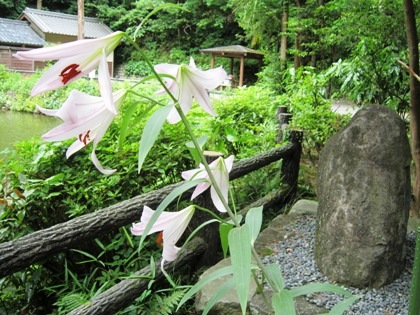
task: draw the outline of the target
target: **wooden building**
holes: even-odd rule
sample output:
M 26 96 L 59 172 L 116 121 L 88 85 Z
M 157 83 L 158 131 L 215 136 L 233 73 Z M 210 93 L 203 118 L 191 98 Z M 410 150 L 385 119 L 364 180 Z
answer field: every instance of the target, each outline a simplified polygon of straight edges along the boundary
M 73 15 L 41 10 L 29 8 L 26 8 L 17 20 L 0 19 L 0 63 L 5 65 L 10 69 L 24 71 L 34 71 L 45 66 L 44 62 L 21 61 L 11 56 L 18 50 L 27 50 L 45 46 L 69 42 L 77 40 L 78 30 L 78 19 L 77 15 Z M 84 38 L 91 39 L 102 37 L 112 33 L 112 30 L 98 19 L 90 17 L 84 17 Z M 112 53 L 107 60 L 111 76 L 113 75 L 114 61 L 114 57 Z

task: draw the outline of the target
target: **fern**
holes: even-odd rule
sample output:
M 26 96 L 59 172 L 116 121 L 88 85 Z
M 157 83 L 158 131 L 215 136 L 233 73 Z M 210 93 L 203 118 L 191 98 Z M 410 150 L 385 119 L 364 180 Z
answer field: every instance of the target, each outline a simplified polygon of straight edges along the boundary
M 153 295 L 152 299 L 148 302 L 147 307 L 142 310 L 141 314 L 148 315 L 172 315 L 182 297 L 184 296 L 186 290 L 173 290 L 170 294 L 166 295 L 161 295 L 157 294 Z
M 89 297 L 85 294 L 73 293 L 71 293 L 60 298 L 55 304 L 58 308 L 58 314 L 66 314 L 72 310 L 83 304 L 84 304 L 89 301 Z

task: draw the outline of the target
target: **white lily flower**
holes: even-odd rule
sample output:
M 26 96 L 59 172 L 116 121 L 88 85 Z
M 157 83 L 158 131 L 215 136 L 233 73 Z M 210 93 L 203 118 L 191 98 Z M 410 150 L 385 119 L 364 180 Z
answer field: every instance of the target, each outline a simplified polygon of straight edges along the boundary
M 163 231 L 163 249 L 161 266 L 163 266 L 165 261 L 174 261 L 180 249 L 176 244 L 184 232 L 190 221 L 195 211 L 194 206 L 189 206 L 181 211 L 173 212 L 162 212 L 148 233 L 148 235 L 156 232 Z M 143 234 L 147 224 L 155 211 L 148 207 L 144 206 L 141 218 L 139 223 L 132 223 L 131 233 L 138 236 Z
M 198 184 L 192 195 L 191 200 L 192 200 L 210 187 L 210 195 L 214 205 L 218 211 L 223 212 L 227 211 L 216 191 L 209 180 L 209 176 L 205 170 L 204 165 L 200 164 L 200 168 L 182 172 L 182 177 L 186 180 L 204 178 L 208 181 Z M 229 174 L 233 166 L 234 155 L 232 155 L 225 159 L 220 157 L 211 163 L 209 165 L 212 171 L 213 176 L 215 177 L 216 183 L 220 189 L 224 198 L 226 202 L 228 202 Z
M 118 46 L 124 34 L 123 32 L 118 31 L 104 37 L 96 39 L 85 39 L 63 44 L 26 51 L 20 51 L 13 55 L 18 59 L 25 60 L 43 61 L 48 60 L 60 60 L 53 65 L 50 69 L 46 71 L 37 83 L 33 88 L 31 94 L 32 96 L 61 87 L 73 81 L 90 72 L 97 67 L 103 53 L 107 56 Z
M 216 88 L 226 79 L 227 74 L 223 68 L 221 67 L 204 71 L 197 69 L 197 68 L 193 59 L 191 56 L 189 65 L 159 64 L 154 67 L 158 74 L 166 74 L 174 77 L 175 80 L 164 78 L 165 81 L 168 88 L 178 101 L 182 110 L 185 114 L 190 110 L 194 97 L 198 103 L 205 111 L 214 116 L 217 116 L 212 107 L 212 103 L 208 93 L 208 91 Z M 181 118 L 175 108 L 169 114 L 167 119 L 169 123 L 173 124 L 179 122 Z
M 108 170 L 103 168 L 97 157 L 95 152 L 97 145 L 116 116 L 113 112 L 109 111 L 105 103 L 112 102 L 117 109 L 122 102 L 126 94 L 126 90 L 122 89 L 112 95 L 112 100 L 104 100 L 105 97 L 92 96 L 88 94 L 75 90 L 71 91 L 70 95 L 60 109 L 56 110 L 49 110 L 38 107 L 39 110 L 46 115 L 59 117 L 64 123 L 54 128 L 41 137 L 46 141 L 60 141 L 76 137 L 76 141 L 69 147 L 66 153 L 67 159 L 73 154 L 93 141 L 93 147 L 91 155 L 92 162 L 100 172 L 106 175 L 114 173 L 116 169 Z

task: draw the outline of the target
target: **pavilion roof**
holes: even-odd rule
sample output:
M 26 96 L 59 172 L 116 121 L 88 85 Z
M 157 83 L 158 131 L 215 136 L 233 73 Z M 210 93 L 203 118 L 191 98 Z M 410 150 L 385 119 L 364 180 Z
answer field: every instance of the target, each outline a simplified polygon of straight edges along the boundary
M 199 51 L 202 53 L 211 54 L 215 56 L 220 56 L 224 57 L 237 58 L 244 57 L 254 59 L 263 59 L 264 53 L 261 52 L 256 50 L 252 49 L 239 45 L 232 45 L 230 46 L 225 46 L 212 48 L 202 49 Z

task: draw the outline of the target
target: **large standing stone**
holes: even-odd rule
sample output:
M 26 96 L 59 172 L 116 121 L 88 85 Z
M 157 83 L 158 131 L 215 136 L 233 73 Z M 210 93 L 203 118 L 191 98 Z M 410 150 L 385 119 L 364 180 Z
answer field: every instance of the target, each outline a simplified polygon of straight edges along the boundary
M 404 267 L 405 245 L 410 198 L 410 180 L 409 176 L 410 150 L 404 123 L 394 111 L 386 107 L 374 105 L 363 109 L 357 112 L 347 127 L 329 139 L 320 156 L 318 172 L 318 194 L 319 202 L 317 218 L 315 248 L 315 260 L 321 272 L 332 280 L 356 287 L 379 287 L 396 279 Z

